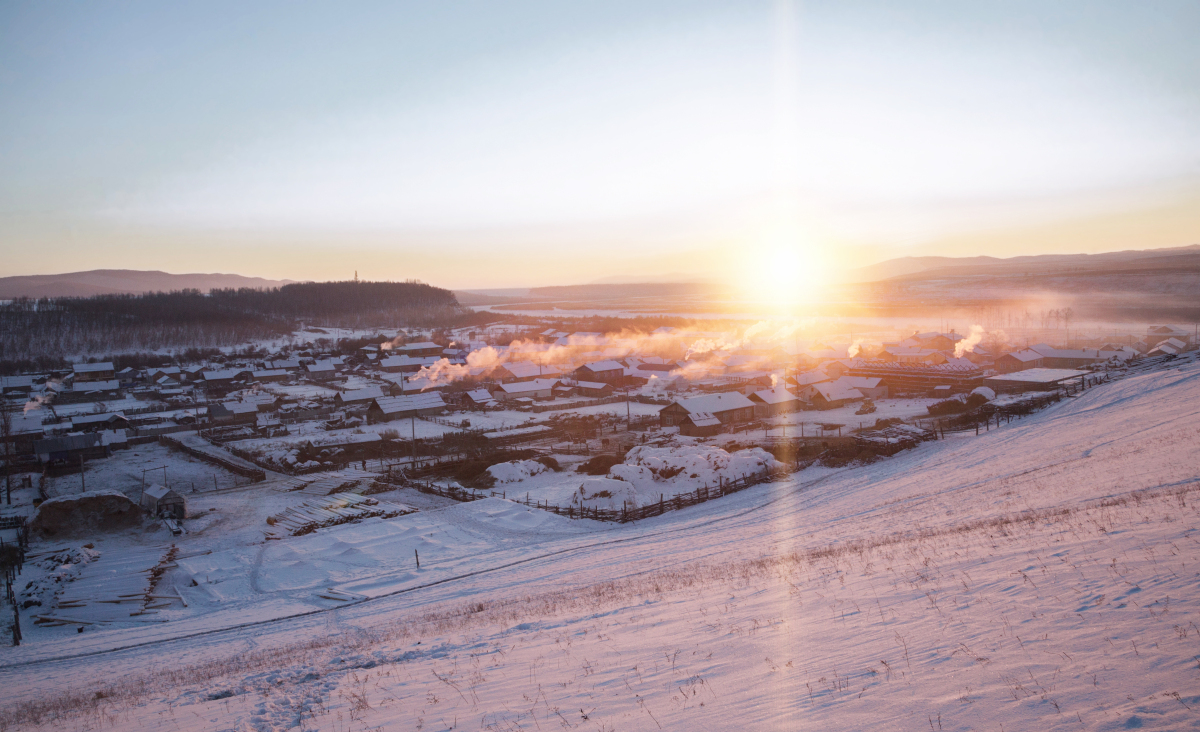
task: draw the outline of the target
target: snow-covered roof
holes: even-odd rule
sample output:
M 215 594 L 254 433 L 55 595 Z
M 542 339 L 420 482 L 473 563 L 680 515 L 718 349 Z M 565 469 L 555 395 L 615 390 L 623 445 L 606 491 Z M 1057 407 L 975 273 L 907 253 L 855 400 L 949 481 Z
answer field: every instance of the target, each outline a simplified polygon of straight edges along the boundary
M 151 498 L 156 501 L 160 500 L 170 492 L 169 488 L 165 486 L 157 484 L 155 484 L 143 490 L 143 496 Z
M 673 402 L 690 414 L 694 414 L 698 412 L 719 413 L 741 408 L 753 408 L 754 404 L 745 396 L 738 392 L 722 392 L 677 400 Z
M 254 371 L 252 374 L 253 378 L 258 379 L 280 377 L 284 377 L 288 376 L 288 371 L 281 369 L 267 369 L 269 370 Z
M 204 381 L 211 381 L 232 380 L 245 371 L 242 369 L 226 369 L 228 370 L 210 371 L 203 372 Z
M 585 368 L 593 372 L 620 370 L 624 369 L 623 365 L 613 360 L 603 360 L 583 364 L 581 368 Z
M 794 375 L 788 378 L 799 386 L 803 386 L 830 380 L 830 378 L 823 370 L 812 370 Z
M 113 363 L 109 362 L 104 362 L 100 363 L 87 363 L 73 364 L 73 373 L 90 373 L 111 371 L 115 371 Z
M 840 381 L 818 383 L 811 386 L 813 390 L 821 395 L 828 402 L 860 399 L 863 395 L 859 392 L 857 388 Z
M 485 389 L 482 388 L 469 391 L 466 395 L 471 401 L 480 404 L 488 402 L 493 400 L 491 394 Z
M 348 390 L 340 394 L 341 401 L 349 403 L 368 402 L 374 399 L 384 396 L 382 389 L 378 386 L 369 386 L 364 388 L 353 390 Z
M 237 401 L 229 401 L 218 405 L 231 414 L 245 414 L 257 412 L 258 408 L 257 404 Z
M 441 394 L 437 392 L 423 392 L 415 394 L 393 397 L 384 397 L 376 398 L 373 402 L 386 414 L 394 414 L 420 410 L 442 408 L 446 406 Z
M 575 383 L 577 387 L 584 389 L 600 389 L 611 386 L 611 385 L 602 382 L 598 382 L 576 381 Z
M 998 375 L 988 378 L 987 381 L 1000 382 L 1053 383 L 1067 379 L 1085 376 L 1090 372 L 1084 371 L 1067 369 L 1035 368 L 1016 372 Z
M 1040 353 L 1031 349 L 1027 349 L 1025 350 L 1012 352 L 1006 355 L 1021 362 L 1031 362 L 1043 359 L 1045 357 Z
M 104 380 L 102 381 L 96 381 L 76 382 L 72 388 L 73 391 L 82 393 L 104 391 L 115 391 L 120 389 L 120 382 L 116 380 Z
M 71 423 L 73 428 L 79 426 L 91 424 L 102 423 L 118 420 L 126 420 L 125 415 L 121 412 L 110 413 L 90 414 L 76 416 L 71 418 Z
M 766 404 L 781 404 L 799 401 L 799 398 L 787 390 L 781 385 L 771 389 L 757 391 L 752 394 L 752 398 L 756 398 Z
M 503 368 L 517 378 L 523 378 L 560 375 L 562 372 L 557 366 L 542 365 L 531 362 L 510 362 L 503 365 Z
M 530 381 L 502 384 L 498 386 L 498 390 L 502 391 L 507 394 L 515 394 L 541 391 L 551 389 L 559 383 L 559 379 L 535 379 Z
M 845 384 L 857 389 L 862 388 L 873 389 L 879 387 L 882 381 L 881 377 L 875 377 L 853 376 L 846 375 L 839 378 L 835 383 Z
M 380 368 L 396 368 L 408 366 L 431 366 L 439 361 L 444 357 L 438 356 L 417 356 L 399 355 L 397 356 L 390 356 L 380 361 Z
M 688 418 L 694 426 L 701 427 L 717 426 L 721 424 L 720 420 L 712 414 L 705 412 L 697 412 L 688 414 Z

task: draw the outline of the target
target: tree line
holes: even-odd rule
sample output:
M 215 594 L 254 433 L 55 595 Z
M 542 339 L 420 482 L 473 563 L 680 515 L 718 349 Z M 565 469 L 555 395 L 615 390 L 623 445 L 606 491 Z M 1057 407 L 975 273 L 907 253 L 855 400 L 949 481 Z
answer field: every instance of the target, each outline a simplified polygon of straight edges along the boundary
M 291 332 L 301 322 L 348 328 L 362 328 L 380 325 L 429 327 L 462 318 L 463 312 L 451 291 L 414 281 L 400 282 L 352 282 L 300 283 L 269 289 L 219 289 L 206 294 L 196 290 L 71 298 L 18 299 L 0 306 L 0 372 L 8 373 L 52 367 L 67 358 L 79 355 L 161 350 L 167 348 L 206 348 L 237 345 L 251 340 L 272 338 Z

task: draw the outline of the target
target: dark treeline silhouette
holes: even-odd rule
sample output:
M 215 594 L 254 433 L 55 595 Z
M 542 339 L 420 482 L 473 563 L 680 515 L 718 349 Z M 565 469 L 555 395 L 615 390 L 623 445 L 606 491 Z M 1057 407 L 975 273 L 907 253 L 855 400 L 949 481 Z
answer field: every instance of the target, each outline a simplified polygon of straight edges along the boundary
M 451 291 L 416 282 L 352 282 L 296 283 L 273 289 L 238 289 L 214 290 L 207 295 L 196 290 L 136 295 L 103 295 L 85 298 L 18 299 L 0 307 L 0 361 L 9 366 L 59 363 L 64 357 L 86 354 L 152 351 L 167 348 L 199 348 L 237 345 L 249 340 L 276 337 L 292 331 L 299 322 L 349 328 L 385 325 L 393 327 L 441 325 L 464 315 Z

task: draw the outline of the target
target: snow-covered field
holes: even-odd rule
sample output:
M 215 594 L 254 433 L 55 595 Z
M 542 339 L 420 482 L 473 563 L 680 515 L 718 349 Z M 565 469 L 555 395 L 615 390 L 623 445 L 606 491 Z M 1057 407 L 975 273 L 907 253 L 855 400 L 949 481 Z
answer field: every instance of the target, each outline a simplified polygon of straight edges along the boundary
M 54 729 L 645 729 L 1182 729 L 1200 724 L 1200 595 L 1196 594 L 1200 473 L 1200 366 L 1115 381 L 991 432 L 935 442 L 861 468 L 812 469 L 714 501 L 629 525 L 574 521 L 496 499 L 448 506 L 410 494 L 380 497 L 421 507 L 417 514 L 332 528 L 278 542 L 258 543 L 262 516 L 293 497 L 264 487 L 205 497 L 223 519 L 175 540 L 186 558 L 170 574 L 193 602 L 167 622 L 131 627 L 38 629 L 22 647 L 0 649 L 0 726 Z M 94 542 L 102 557 L 135 541 L 115 537 Z M 347 604 L 319 597 L 322 587 L 363 598 Z

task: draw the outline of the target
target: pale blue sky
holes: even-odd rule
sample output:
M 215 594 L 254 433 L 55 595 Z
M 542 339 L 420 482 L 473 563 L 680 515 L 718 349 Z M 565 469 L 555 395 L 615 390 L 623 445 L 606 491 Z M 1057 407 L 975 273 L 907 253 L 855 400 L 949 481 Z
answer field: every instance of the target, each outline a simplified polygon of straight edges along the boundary
M 1178 213 L 1196 203 L 1200 180 L 1200 65 L 1193 41 L 1200 26 L 1200 3 L 781 3 L 220 3 L 8 3 L 0 11 L 0 275 L 104 267 L 221 271 L 290 278 L 333 278 L 352 265 L 381 277 L 417 276 L 453 286 L 522 285 L 661 271 L 719 272 L 730 250 L 772 256 L 782 245 L 829 266 L 910 253 L 978 253 L 980 235 L 1002 256 L 1035 246 L 1069 252 L 1200 241 L 1195 219 Z M 1096 237 L 1098 216 L 1132 216 L 1121 237 Z M 1150 240 L 1137 240 L 1139 215 L 1176 222 Z M 1011 248 L 992 234 L 1054 226 L 1055 239 L 1013 235 Z

